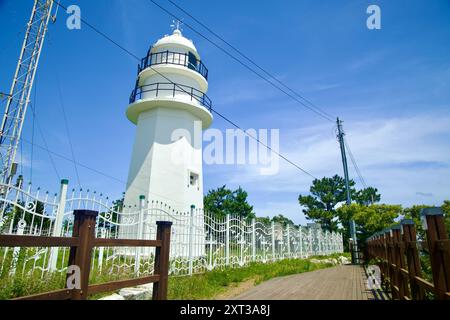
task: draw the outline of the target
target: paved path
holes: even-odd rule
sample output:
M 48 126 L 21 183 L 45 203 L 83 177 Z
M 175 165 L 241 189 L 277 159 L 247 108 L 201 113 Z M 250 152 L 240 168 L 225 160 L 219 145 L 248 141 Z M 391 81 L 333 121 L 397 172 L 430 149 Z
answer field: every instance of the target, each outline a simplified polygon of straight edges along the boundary
M 373 300 L 374 296 L 370 291 L 366 289 L 366 276 L 363 268 L 359 266 L 347 265 L 335 267 L 294 275 L 272 279 L 257 286 L 239 295 L 234 299 L 241 300 L 340 300 Z

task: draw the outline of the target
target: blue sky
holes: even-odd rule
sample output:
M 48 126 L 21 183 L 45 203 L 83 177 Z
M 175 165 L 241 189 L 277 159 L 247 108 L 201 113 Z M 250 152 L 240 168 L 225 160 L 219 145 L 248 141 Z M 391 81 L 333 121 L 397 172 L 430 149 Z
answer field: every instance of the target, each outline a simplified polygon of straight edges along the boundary
M 343 118 L 348 140 L 367 184 L 378 187 L 385 203 L 408 205 L 415 203 L 438 205 L 450 195 L 450 1 L 221 1 L 176 2 L 283 81 L 329 113 Z M 71 158 L 61 105 L 66 108 L 76 161 L 117 178 L 110 179 L 79 166 L 81 185 L 117 198 L 124 191 L 135 128 L 125 117 L 128 98 L 136 79 L 136 61 L 83 25 L 81 30 L 68 30 L 65 25 L 66 13 L 60 10 L 57 22 L 50 26 L 39 67 L 36 84 L 36 102 L 37 117 L 50 149 Z M 280 128 L 280 152 L 319 178 L 342 172 L 338 143 L 335 138 L 334 125 L 304 108 L 239 65 L 186 27 L 183 34 L 193 40 L 210 72 L 208 94 L 216 109 L 245 128 Z M 249 192 L 249 200 L 258 215 L 285 214 L 298 223 L 305 222 L 296 198 L 308 192 L 311 178 L 282 161 L 280 173 L 272 177 L 260 176 L 255 166 L 204 166 L 204 191 L 225 184 L 232 188 L 242 187 Z M 79 4 L 83 17 L 135 54 L 143 57 L 151 44 L 170 31 L 171 18 L 148 0 L 117 0 L 75 1 L 63 0 L 62 5 Z M 9 90 L 33 1 L 0 0 L 0 92 Z M 33 160 L 33 183 L 51 191 L 58 190 L 58 178 L 45 151 L 35 149 Z M 382 15 L 382 30 L 366 29 L 366 8 L 371 4 L 380 5 Z M 59 176 L 70 180 L 70 186 L 77 186 L 74 166 L 66 160 L 54 157 Z M 30 177 L 30 146 L 24 142 L 22 158 L 24 178 Z M 29 112 L 23 137 L 30 141 L 32 117 Z M 223 130 L 231 126 L 216 118 L 213 127 Z M 158 0 L 161 4 L 183 17 L 168 1 Z M 36 128 L 35 143 L 45 144 Z M 351 177 L 356 178 L 355 171 L 350 167 Z M 189 18 L 185 17 L 186 22 L 194 24 Z

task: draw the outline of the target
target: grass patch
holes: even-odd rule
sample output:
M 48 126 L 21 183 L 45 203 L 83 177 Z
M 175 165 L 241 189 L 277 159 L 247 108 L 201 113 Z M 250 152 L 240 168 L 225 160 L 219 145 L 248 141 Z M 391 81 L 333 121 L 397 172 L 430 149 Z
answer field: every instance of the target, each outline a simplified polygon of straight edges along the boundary
M 260 263 L 252 263 L 247 266 L 240 268 L 227 268 L 223 270 L 215 270 L 206 272 L 206 273 L 189 277 L 170 277 L 168 295 L 169 300 L 203 300 L 212 299 L 219 294 L 224 292 L 237 284 L 250 279 L 254 279 L 255 285 L 276 277 L 302 273 L 333 266 L 331 263 L 313 263 L 308 259 L 288 259 L 266 264 Z M 321 259 L 321 257 L 310 257 L 316 259 Z M 323 258 L 329 258 L 334 256 L 327 256 Z M 336 258 L 343 254 L 337 254 Z
M 227 268 L 220 270 L 214 270 L 191 276 L 173 276 L 169 277 L 169 287 L 168 298 L 172 300 L 196 300 L 213 299 L 218 295 L 224 292 L 242 282 L 252 280 L 256 284 L 277 277 L 311 271 L 332 266 L 332 263 L 313 263 L 309 259 L 324 259 L 337 258 L 347 254 L 336 254 L 328 256 L 315 256 L 308 259 L 287 259 L 271 263 L 253 263 L 241 268 Z M 41 276 L 38 271 L 30 275 L 23 275 L 17 274 L 13 277 L 8 277 L 7 273 L 0 278 L 0 300 L 15 298 L 64 288 L 65 284 L 65 274 L 59 273 L 51 273 Z M 132 270 L 120 270 L 120 272 L 98 274 L 92 273 L 91 275 L 90 284 L 100 283 L 124 279 L 130 279 L 136 277 Z M 94 300 L 110 294 L 113 292 L 94 295 L 88 298 Z

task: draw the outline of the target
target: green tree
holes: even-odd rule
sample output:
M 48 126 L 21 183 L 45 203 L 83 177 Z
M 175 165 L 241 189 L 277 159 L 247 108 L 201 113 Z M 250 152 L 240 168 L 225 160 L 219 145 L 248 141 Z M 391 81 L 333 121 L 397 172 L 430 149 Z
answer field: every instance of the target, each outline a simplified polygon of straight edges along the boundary
M 230 212 L 227 211 L 230 205 L 229 204 L 232 200 L 232 191 L 226 188 L 225 184 L 224 186 L 218 188 L 214 190 L 209 190 L 206 196 L 204 196 L 204 207 L 205 211 L 214 216 L 222 218 Z
M 106 212 L 102 212 L 98 215 L 102 218 L 99 219 L 99 227 L 102 228 L 110 228 L 115 231 L 117 230 L 117 223 L 120 223 L 119 214 L 123 211 L 124 203 L 124 198 L 122 197 L 123 198 L 112 201 L 112 206 L 110 211 Z
M 341 221 L 350 221 L 352 218 L 355 222 L 359 241 L 364 242 L 369 237 L 375 233 L 384 229 L 396 223 L 396 219 L 402 214 L 402 207 L 399 205 L 373 204 L 368 206 L 360 204 L 352 204 L 349 206 L 343 206 L 337 209 L 337 212 Z
M 371 187 L 367 187 L 367 188 L 357 191 L 353 197 L 353 201 L 354 200 L 359 204 L 365 205 L 367 206 L 371 204 L 378 203 L 381 199 L 381 195 L 378 193 L 378 189 Z
M 415 222 L 417 233 L 421 240 L 426 238 L 426 233 L 422 225 L 420 217 L 420 213 L 422 209 L 431 207 L 428 205 L 415 205 L 404 209 L 403 212 L 404 217 L 411 219 Z M 444 213 L 444 221 L 446 226 L 447 232 L 450 237 L 450 200 L 445 200 L 441 207 Z
M 310 189 L 311 195 L 304 196 L 300 195 L 298 199 L 301 206 L 307 207 L 303 211 L 303 212 L 307 218 L 319 223 L 326 229 L 332 231 L 337 230 L 338 222 L 335 218 L 337 217 L 335 207 L 337 204 L 346 200 L 346 195 L 345 180 L 341 177 L 336 175 L 331 178 L 325 177 L 321 179 L 315 179 Z M 356 183 L 351 179 L 349 183 L 351 195 L 355 193 L 355 189 L 353 187 Z
M 445 200 L 442 206 L 442 208 L 444 212 L 444 216 L 446 228 L 449 238 L 450 236 L 450 200 Z
M 247 219 L 251 219 L 255 217 L 252 206 L 247 201 L 248 194 L 240 186 L 236 191 L 232 191 L 224 186 L 214 190 L 210 190 L 206 196 L 204 196 L 204 207 L 206 212 L 208 212 L 214 216 L 222 218 L 229 214 L 236 215 Z
M 45 205 L 41 201 L 37 201 L 31 202 L 27 204 L 23 201 L 18 200 L 17 203 L 19 205 L 8 204 L 5 209 L 4 219 L 3 226 L 3 230 L 7 230 L 4 228 L 9 228 L 12 219 L 13 219 L 12 223 L 13 229 L 17 228 L 19 221 L 23 219 L 26 223 L 26 228 L 36 227 L 36 226 L 44 232 L 48 232 L 51 224 L 51 219 L 47 217 L 42 217 L 42 215 L 46 215 L 45 210 Z M 27 206 L 25 211 L 21 208 Z M 35 212 L 36 214 L 31 213 Z
M 262 223 L 266 225 L 270 225 L 271 221 L 271 218 L 269 217 L 256 217 L 256 222 L 258 222 Z
M 285 227 L 289 224 L 294 225 L 294 222 L 288 218 L 281 214 L 278 215 L 273 217 L 272 220 L 273 222 L 278 223 L 284 226 Z
M 420 239 L 425 239 L 425 232 L 423 229 L 420 217 L 420 213 L 422 209 L 430 207 L 426 205 L 413 205 L 412 207 L 406 208 L 403 209 L 403 214 L 404 218 L 408 219 L 412 219 L 414 221 L 416 228 L 417 235 L 418 235 Z

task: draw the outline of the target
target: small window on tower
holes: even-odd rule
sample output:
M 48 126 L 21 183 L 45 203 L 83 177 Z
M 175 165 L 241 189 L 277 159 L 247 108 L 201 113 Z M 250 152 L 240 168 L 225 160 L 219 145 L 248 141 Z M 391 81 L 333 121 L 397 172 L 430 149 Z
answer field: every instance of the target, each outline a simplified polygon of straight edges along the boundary
M 194 187 L 198 187 L 199 183 L 199 175 L 193 172 L 190 172 L 189 175 L 189 186 Z

